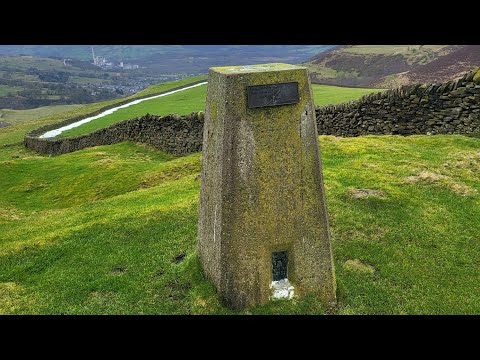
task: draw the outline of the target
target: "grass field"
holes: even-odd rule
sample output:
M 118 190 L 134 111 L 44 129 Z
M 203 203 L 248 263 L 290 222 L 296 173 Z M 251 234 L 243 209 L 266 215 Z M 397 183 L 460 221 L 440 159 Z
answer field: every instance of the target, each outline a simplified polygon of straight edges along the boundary
M 322 106 L 340 103 L 358 99 L 364 95 L 374 92 L 382 91 L 382 89 L 362 88 L 338 87 L 337 86 L 325 85 L 312 84 L 312 89 L 314 97 L 315 104 L 318 106 Z
M 221 306 L 211 282 L 204 280 L 195 251 L 201 153 L 177 158 L 138 144 L 122 143 L 84 150 L 51 158 L 36 155 L 18 146 L 0 149 L 0 235 L 0 313 L 84 314 L 88 313 L 117 314 L 176 313 L 236 313 Z M 480 313 L 478 235 L 480 231 L 480 140 L 461 136 L 372 136 L 342 139 L 329 136 L 320 136 L 338 287 L 338 308 L 329 311 L 340 314 L 411 314 Z M 274 302 L 239 313 L 322 313 L 326 311 L 312 295 L 302 300 Z M 343 265 L 347 259 L 357 259 L 375 268 L 372 274 L 344 269 Z M 383 197 L 354 199 L 350 192 L 358 187 L 383 191 Z M 183 261 L 174 260 L 184 255 Z
M 9 93 L 14 94 L 18 92 L 23 89 L 21 87 L 4 85 L 0 85 L 0 96 L 7 96 Z
M 56 137 L 58 138 L 74 136 L 91 132 L 120 121 L 129 119 L 147 114 L 167 115 L 174 112 L 183 115 L 188 114 L 194 111 L 202 111 L 205 109 L 206 85 L 190 89 L 160 98 L 145 101 L 139 104 L 126 108 L 118 110 L 112 114 L 103 117 L 64 132 Z M 351 88 L 312 84 L 312 88 L 314 95 L 315 104 L 321 106 L 352 100 L 360 97 L 371 92 L 380 91 L 376 89 Z
M 6 121 L 11 124 L 19 124 L 23 122 L 27 122 L 33 120 L 72 110 L 81 108 L 84 105 L 59 105 L 55 106 L 51 106 L 41 107 L 33 109 L 23 110 L 0 109 L 0 120 Z
M 2 77 L 6 72 L 11 79 L 28 81 L 31 82 L 42 83 L 42 80 L 39 79 L 37 75 L 29 74 L 28 70 L 33 68 L 42 71 L 53 71 L 66 72 L 72 75 L 69 78 L 68 83 L 80 84 L 91 83 L 102 83 L 107 84 L 111 82 L 109 80 L 99 78 L 102 75 L 101 70 L 96 70 L 95 77 L 81 77 L 74 75 L 83 70 L 77 67 L 65 67 L 63 60 L 58 59 L 24 56 L 10 56 L 0 55 L 0 68 L 9 70 L 4 70 L 0 71 Z M 95 73 L 95 70 L 90 69 L 89 73 Z

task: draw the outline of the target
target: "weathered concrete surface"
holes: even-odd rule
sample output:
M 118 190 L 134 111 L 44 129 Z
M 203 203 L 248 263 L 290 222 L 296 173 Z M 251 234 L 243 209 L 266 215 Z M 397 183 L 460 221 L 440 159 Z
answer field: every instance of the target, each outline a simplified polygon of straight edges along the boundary
M 198 251 L 207 277 L 212 280 L 224 301 L 235 309 L 268 302 L 271 296 L 272 270 L 272 252 L 288 250 L 288 279 L 295 288 L 295 295 L 301 296 L 309 292 L 316 293 L 324 302 L 335 302 L 336 286 L 330 241 L 312 92 L 306 68 L 283 64 L 266 64 L 254 66 L 211 68 L 209 72 L 204 130 L 198 236 Z M 247 108 L 247 86 L 298 81 L 299 99 L 298 104 L 258 108 Z

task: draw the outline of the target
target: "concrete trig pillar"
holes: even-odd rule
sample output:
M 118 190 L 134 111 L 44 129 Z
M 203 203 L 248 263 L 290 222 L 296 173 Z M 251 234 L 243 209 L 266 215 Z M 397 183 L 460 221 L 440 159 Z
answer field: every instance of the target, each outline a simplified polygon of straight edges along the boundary
M 336 283 L 331 248 L 313 99 L 307 68 L 285 64 L 263 64 L 248 66 L 216 67 L 209 70 L 204 131 L 198 235 L 198 251 L 206 275 L 214 284 L 223 300 L 231 307 L 241 308 L 264 303 L 275 297 L 301 296 L 307 293 L 315 293 L 326 303 L 335 302 Z

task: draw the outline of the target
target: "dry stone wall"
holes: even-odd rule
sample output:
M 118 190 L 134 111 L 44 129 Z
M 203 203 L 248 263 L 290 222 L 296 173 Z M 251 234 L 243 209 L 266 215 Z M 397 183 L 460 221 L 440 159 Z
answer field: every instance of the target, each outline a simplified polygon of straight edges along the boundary
M 398 134 L 402 135 L 423 134 L 463 134 L 480 133 L 480 69 L 467 73 L 462 78 L 442 84 L 412 85 L 382 92 L 369 94 L 359 100 L 341 104 L 318 108 L 316 112 L 317 120 L 317 126 L 319 134 L 328 134 L 338 136 L 357 136 L 371 134 Z
M 401 135 L 424 134 L 480 134 L 480 69 L 468 73 L 459 79 L 441 84 L 417 85 L 405 86 L 395 89 L 367 95 L 356 101 L 316 109 L 316 117 L 318 133 L 339 136 L 356 136 L 372 134 L 397 134 Z M 69 138 L 55 139 L 40 139 L 39 136 L 47 131 L 78 121 L 81 117 L 66 120 L 61 123 L 48 125 L 30 132 L 24 139 L 25 146 L 40 153 L 50 155 L 58 155 L 94 146 L 112 144 L 127 140 L 143 142 L 170 153 L 181 155 L 201 151 L 203 138 L 203 128 L 204 112 L 199 112 L 184 116 L 173 114 L 161 117 L 154 115 L 149 115 L 117 123 L 89 134 Z
M 24 140 L 25 147 L 47 155 L 59 155 L 95 146 L 112 144 L 128 140 L 149 144 L 163 151 L 178 155 L 183 155 L 195 152 L 201 151 L 203 136 L 203 128 L 204 112 L 195 112 L 185 116 L 180 116 L 173 114 L 161 117 L 149 114 L 145 116 L 120 122 L 105 128 L 100 129 L 88 134 L 73 137 L 57 139 L 41 139 L 37 137 L 46 132 L 44 128 L 35 130 L 27 135 Z

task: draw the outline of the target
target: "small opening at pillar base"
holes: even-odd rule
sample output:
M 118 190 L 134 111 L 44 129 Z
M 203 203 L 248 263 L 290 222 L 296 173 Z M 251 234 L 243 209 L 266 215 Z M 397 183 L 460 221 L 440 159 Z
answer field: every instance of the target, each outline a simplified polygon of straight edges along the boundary
M 277 252 L 273 252 L 272 255 L 272 279 L 273 281 L 277 281 L 288 278 L 288 252 L 286 251 L 279 251 Z
M 272 252 L 272 281 L 271 285 L 272 293 L 271 299 L 291 299 L 294 294 L 294 287 L 290 283 L 288 279 L 288 253 L 289 252 L 285 251 Z

